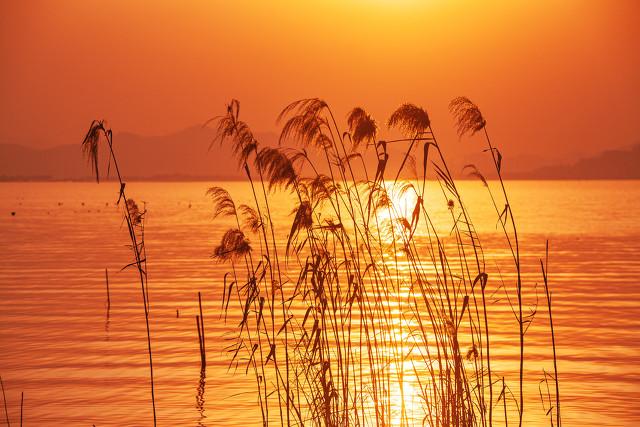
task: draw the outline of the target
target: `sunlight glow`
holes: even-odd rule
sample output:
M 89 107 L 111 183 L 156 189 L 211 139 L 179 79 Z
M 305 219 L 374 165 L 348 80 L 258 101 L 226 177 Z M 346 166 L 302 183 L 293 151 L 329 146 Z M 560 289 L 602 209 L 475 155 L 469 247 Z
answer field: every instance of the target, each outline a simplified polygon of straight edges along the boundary
M 419 389 L 418 382 L 415 376 L 411 361 L 405 361 L 400 364 L 402 371 L 402 381 L 398 380 L 393 382 L 391 394 L 391 410 L 394 412 L 391 420 L 391 426 L 400 427 L 412 425 L 419 419 L 423 418 L 420 414 L 421 408 L 419 400 Z M 428 426 L 428 423 L 424 425 Z
M 391 243 L 395 234 L 396 240 L 402 240 L 402 233 L 406 230 L 406 226 L 411 224 L 412 214 L 416 206 L 417 198 L 415 191 L 411 188 L 407 188 L 404 183 L 399 182 L 394 185 L 392 181 L 387 181 L 384 185 L 389 201 L 389 206 L 380 206 L 376 214 L 384 239 L 386 243 Z

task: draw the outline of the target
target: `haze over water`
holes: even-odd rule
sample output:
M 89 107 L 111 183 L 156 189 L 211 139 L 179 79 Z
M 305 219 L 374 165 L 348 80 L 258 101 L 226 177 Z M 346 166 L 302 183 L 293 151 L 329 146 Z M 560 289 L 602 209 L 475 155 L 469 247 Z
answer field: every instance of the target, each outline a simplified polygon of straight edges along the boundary
M 149 425 L 151 420 L 145 329 L 140 289 L 133 270 L 119 270 L 131 261 L 121 211 L 114 206 L 118 191 L 115 183 L 1 183 L 0 188 L 0 371 L 4 382 L 11 423 L 19 423 L 20 392 L 24 391 L 24 425 Z M 522 242 L 526 287 L 541 283 L 538 258 L 543 257 L 546 238 L 550 240 L 549 277 L 553 294 L 563 419 L 567 426 L 633 426 L 640 420 L 640 353 L 637 340 L 640 329 L 640 292 L 636 284 L 640 273 L 640 228 L 636 223 L 640 204 L 640 181 L 516 181 L 507 183 Z M 150 316 L 159 425 L 258 426 L 262 422 L 254 393 L 254 378 L 244 375 L 244 368 L 228 372 L 230 356 L 225 352 L 238 319 L 221 320 L 222 278 L 228 267 L 212 262 L 209 255 L 230 223 L 226 220 L 212 220 L 211 203 L 204 193 L 213 183 L 132 183 L 128 184 L 129 195 L 147 206 L 146 242 L 149 267 Z M 486 190 L 476 181 L 458 184 L 490 261 L 499 263 L 505 252 L 497 233 L 494 213 L 488 209 Z M 538 315 L 528 334 L 525 350 L 527 377 L 536 380 L 551 356 L 545 308 L 541 301 Z M 495 362 L 507 372 L 518 360 L 516 334 L 494 327 Z M 195 317 L 199 290 L 203 295 L 208 361 L 205 379 L 201 378 Z M 532 426 L 546 424 L 535 380 L 526 384 L 527 419 Z M 291 220 L 288 195 L 275 194 L 275 221 L 285 237 Z M 247 183 L 214 183 L 229 189 L 238 202 L 251 198 Z M 425 199 L 439 215 L 448 212 L 433 184 L 433 197 Z M 488 313 L 493 324 L 516 324 L 510 313 Z M 109 269 L 111 306 L 107 311 L 104 268 Z

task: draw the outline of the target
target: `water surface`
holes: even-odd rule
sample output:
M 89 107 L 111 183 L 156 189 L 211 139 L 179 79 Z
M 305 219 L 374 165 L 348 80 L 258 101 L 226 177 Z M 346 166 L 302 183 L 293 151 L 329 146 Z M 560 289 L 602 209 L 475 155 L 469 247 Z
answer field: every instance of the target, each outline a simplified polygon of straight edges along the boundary
M 145 326 L 140 290 L 133 271 L 120 269 L 130 261 L 126 229 L 116 206 L 117 188 L 114 183 L 0 183 L 0 372 L 6 390 L 11 423 L 19 423 L 20 391 L 25 395 L 24 413 L 25 425 L 150 425 L 151 419 Z M 550 280 L 553 291 L 564 425 L 587 426 L 631 426 L 640 423 L 640 307 L 640 228 L 637 223 L 640 206 L 640 181 L 520 181 L 507 183 L 520 231 L 529 285 L 534 286 L 546 239 L 550 242 Z M 210 255 L 221 234 L 231 225 L 227 220 L 212 220 L 211 203 L 203 194 L 210 183 L 132 183 L 128 185 L 129 196 L 146 203 L 152 341 L 156 373 L 156 391 L 159 425 L 258 426 L 261 422 L 252 377 L 229 371 L 229 356 L 224 350 L 236 325 L 220 320 L 223 266 L 212 262 Z M 495 215 L 487 206 L 486 192 L 478 182 L 461 182 L 461 190 L 490 258 L 499 260 L 504 254 L 496 229 Z M 532 327 L 528 369 L 535 374 L 542 360 L 548 361 L 549 341 L 544 332 L 546 318 L 541 316 Z M 207 377 L 201 378 L 195 320 L 198 290 L 203 292 L 208 353 Z M 503 344 L 495 358 L 506 366 L 517 361 L 518 349 L 511 336 L 498 334 L 497 342 Z M 291 206 L 286 195 L 273 195 L 274 215 L 285 237 Z M 250 194 L 245 183 L 214 183 L 228 188 L 237 199 L 248 201 Z M 530 384 L 526 402 L 532 413 L 542 411 L 535 384 Z M 104 268 L 109 269 L 111 306 L 107 309 Z M 434 211 L 446 214 L 447 208 L 435 195 L 432 200 Z M 530 425 L 540 425 L 542 418 L 531 415 Z M 497 322 L 509 322 L 507 315 L 495 314 Z

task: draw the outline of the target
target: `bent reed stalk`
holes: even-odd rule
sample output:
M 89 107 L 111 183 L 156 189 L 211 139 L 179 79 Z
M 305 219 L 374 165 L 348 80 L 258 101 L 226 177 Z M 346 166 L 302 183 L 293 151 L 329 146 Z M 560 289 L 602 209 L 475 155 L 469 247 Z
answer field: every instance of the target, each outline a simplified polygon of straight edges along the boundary
M 140 281 L 145 319 L 150 376 L 151 397 L 153 414 L 153 426 L 157 425 L 154 382 L 153 362 L 149 321 L 149 300 L 147 276 L 147 263 L 145 241 L 145 218 L 146 210 L 141 210 L 135 201 L 126 196 L 126 184 L 122 178 L 113 146 L 113 135 L 111 129 L 107 129 L 103 120 L 94 120 L 91 125 L 82 143 L 82 152 L 91 164 L 96 178 L 96 182 L 100 182 L 99 163 L 99 155 L 100 141 L 106 141 L 109 155 L 108 161 L 109 169 L 112 161 L 120 187 L 116 205 L 123 201 L 123 216 L 127 224 L 131 246 L 135 260 L 123 268 L 135 267 Z M 108 274 L 105 268 L 105 275 L 107 275 L 107 290 L 108 288 Z
M 263 424 L 335 426 L 406 426 L 418 423 L 435 427 L 509 425 L 509 408 L 515 408 L 521 426 L 524 413 L 524 343 L 526 330 L 536 312 L 523 316 L 523 290 L 517 229 L 502 176 L 502 155 L 492 144 L 486 131 L 486 122 L 477 106 L 462 96 L 450 104 L 461 137 L 483 130 L 505 205 L 502 212 L 485 178 L 473 164 L 466 167 L 486 186 L 513 259 L 516 302 L 514 306 L 500 275 L 491 281 L 481 242 L 435 135 L 427 111 L 413 104 L 403 104 L 391 116 L 386 125 L 404 134 L 403 139 L 379 140 L 379 124 L 362 108 L 354 108 L 347 117 L 348 130 L 340 129 L 328 103 L 316 98 L 299 100 L 286 107 L 278 118 L 283 124 L 279 142 L 294 141 L 299 148 L 265 147 L 256 140 L 248 125 L 239 118 L 240 103 L 234 99 L 227 107 L 226 114 L 210 119 L 217 133 L 212 144 L 230 144 L 240 168 L 244 169 L 252 190 L 252 203 L 237 205 L 225 188 L 213 187 L 206 192 L 212 197 L 214 216 L 231 216 L 235 225 L 224 234 L 212 257 L 231 266 L 225 277 L 222 304 L 226 320 L 230 312 L 240 318 L 235 342 L 229 349 L 232 364 L 255 376 Z M 505 382 L 504 372 L 497 372 L 491 357 L 490 311 L 499 301 L 488 301 L 488 287 L 494 295 L 502 286 L 517 323 L 520 348 L 517 398 Z M 277 189 L 290 193 L 295 203 L 287 236 L 280 239 L 269 203 L 269 192 Z M 444 234 L 436 223 L 437 208 L 425 202 L 426 188 L 435 185 L 449 210 L 450 234 Z M 390 170 L 391 145 L 407 149 L 397 170 Z M 413 209 L 404 211 L 397 201 L 408 196 Z M 494 400 L 494 377 L 501 385 L 501 394 Z M 277 419 L 269 415 L 274 404 L 279 412 Z M 422 154 L 420 171 L 415 159 Z M 431 148 L 438 156 L 429 159 Z M 419 406 L 408 400 L 418 397 Z M 249 238 L 254 234 L 258 247 Z M 422 415 L 416 419 L 416 406 Z

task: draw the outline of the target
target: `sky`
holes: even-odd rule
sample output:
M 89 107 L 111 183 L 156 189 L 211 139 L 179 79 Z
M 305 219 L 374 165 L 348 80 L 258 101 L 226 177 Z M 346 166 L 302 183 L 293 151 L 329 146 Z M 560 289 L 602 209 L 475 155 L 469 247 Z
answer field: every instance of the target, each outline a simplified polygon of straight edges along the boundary
M 454 97 L 465 94 L 481 107 L 494 140 L 512 155 L 546 159 L 576 159 L 610 148 L 624 147 L 640 141 L 640 2 L 620 0 L 457 1 L 453 0 L 157 1 L 114 0 L 16 1 L 0 0 L 0 142 L 42 147 L 79 142 L 93 118 L 106 118 L 114 130 L 150 135 L 170 133 L 202 122 L 223 112 L 232 97 L 241 100 L 241 116 L 256 131 L 277 131 L 276 116 L 286 104 L 304 97 L 319 97 L 327 100 L 340 118 L 356 105 L 367 109 L 381 124 L 401 102 L 413 102 L 428 109 L 436 133 L 449 144 L 459 144 L 446 104 Z

